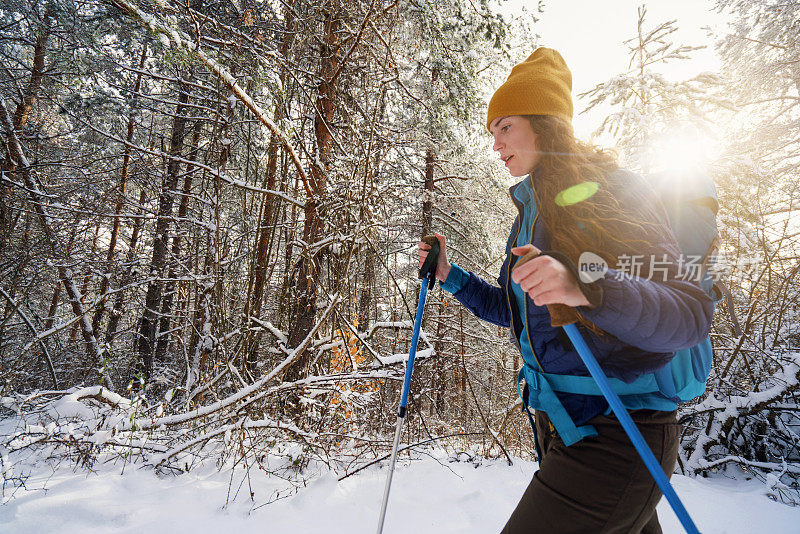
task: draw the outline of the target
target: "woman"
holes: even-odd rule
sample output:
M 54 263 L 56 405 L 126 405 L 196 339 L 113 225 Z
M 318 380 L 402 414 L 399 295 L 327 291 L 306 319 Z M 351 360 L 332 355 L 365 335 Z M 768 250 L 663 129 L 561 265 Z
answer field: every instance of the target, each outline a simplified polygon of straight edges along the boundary
M 494 149 L 512 176 L 524 178 L 509 190 L 519 213 L 513 225 L 497 287 L 447 261 L 445 237 L 437 234 L 441 247 L 436 274 L 442 286 L 480 318 L 511 329 L 511 337 L 521 352 L 526 368 L 553 374 L 588 376 L 588 372 L 558 324 L 577 321 L 578 328 L 608 376 L 630 382 L 665 365 L 677 350 L 696 345 L 707 336 L 713 309 L 712 301 L 696 283 L 679 279 L 679 251 L 663 208 L 650 187 L 639 176 L 619 168 L 612 156 L 575 140 L 572 128 L 571 74 L 558 51 L 540 47 L 524 62 L 514 67 L 507 81 L 495 92 L 488 107 L 487 128 L 494 138 Z M 654 508 L 662 495 L 603 396 L 555 392 L 570 422 L 537 409 L 535 415 L 535 439 L 540 459 L 539 468 L 502 532 L 571 532 L 662 532 Z M 623 402 L 665 471 L 672 474 L 677 457 L 679 432 L 674 402 L 654 393 L 623 397 Z M 581 280 L 575 267 L 584 251 L 599 255 L 610 268 L 593 282 Z M 519 257 L 534 251 L 552 251 L 515 268 Z M 420 242 L 419 259 L 423 262 L 430 247 Z M 632 273 L 614 267 L 633 266 Z M 560 323 L 551 314 L 560 309 Z

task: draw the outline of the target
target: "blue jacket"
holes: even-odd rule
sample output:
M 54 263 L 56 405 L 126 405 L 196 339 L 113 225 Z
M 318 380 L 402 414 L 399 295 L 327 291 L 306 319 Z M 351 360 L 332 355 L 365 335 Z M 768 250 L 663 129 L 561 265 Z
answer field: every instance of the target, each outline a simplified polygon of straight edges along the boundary
M 713 314 L 713 302 L 697 283 L 680 279 L 675 268 L 668 269 L 665 281 L 658 266 L 652 265 L 658 275 L 648 280 L 652 258 L 661 263 L 665 258 L 672 266 L 678 265 L 680 250 L 669 227 L 667 216 L 649 185 L 639 176 L 624 170 L 617 170 L 618 176 L 627 186 L 615 196 L 622 210 L 633 202 L 649 202 L 656 222 L 662 228 L 661 238 L 650 242 L 650 249 L 641 251 L 642 277 L 624 276 L 611 266 L 602 278 L 591 284 L 600 296 L 595 308 L 577 307 L 579 313 L 609 335 L 598 335 L 578 322 L 578 329 L 608 376 L 631 382 L 643 374 L 655 371 L 670 361 L 676 351 L 696 345 L 707 337 Z M 499 274 L 497 287 L 453 264 L 448 279 L 441 285 L 478 317 L 500 326 L 511 328 L 511 334 L 526 362 L 548 373 L 588 376 L 588 372 L 577 353 L 568 343 L 564 346 L 560 329 L 551 326 L 546 306 L 538 306 L 525 294 L 525 303 L 519 303 L 510 275 L 517 257 L 510 253 L 511 248 L 520 244 L 519 230 L 533 219 L 532 244 L 542 251 L 550 250 L 550 239 L 544 224 L 535 214 L 535 202 L 522 203 L 515 194 L 518 184 L 509 190 L 519 213 L 512 226 L 506 249 L 506 257 Z M 556 392 L 559 398 L 576 425 L 583 425 L 592 418 L 607 411 L 608 405 L 603 397 Z

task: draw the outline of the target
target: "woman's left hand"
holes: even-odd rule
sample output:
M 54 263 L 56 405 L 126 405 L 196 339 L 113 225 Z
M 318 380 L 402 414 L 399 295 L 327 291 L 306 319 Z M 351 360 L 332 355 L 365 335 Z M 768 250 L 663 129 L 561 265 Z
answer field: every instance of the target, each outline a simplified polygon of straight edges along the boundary
M 551 256 L 539 256 L 512 270 L 512 278 L 533 300 L 537 307 L 552 304 L 563 304 L 571 307 L 582 306 L 591 307 L 590 303 L 581 291 L 576 279 L 566 266 Z M 520 247 L 511 248 L 512 255 L 523 256 L 532 251 L 541 252 L 531 244 Z

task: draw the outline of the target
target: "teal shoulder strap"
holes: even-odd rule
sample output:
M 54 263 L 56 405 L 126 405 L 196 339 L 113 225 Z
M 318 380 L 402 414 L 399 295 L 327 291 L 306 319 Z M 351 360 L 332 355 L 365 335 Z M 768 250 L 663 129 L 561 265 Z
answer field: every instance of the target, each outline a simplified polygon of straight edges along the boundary
M 597 435 L 596 429 L 590 425 L 576 426 L 574 422 L 555 393 L 557 391 L 575 394 L 603 396 L 602 392 L 592 376 L 561 375 L 541 372 L 525 364 L 518 374 L 518 394 L 532 408 L 546 412 L 555 429 L 568 447 L 586 437 Z M 608 379 L 613 388 L 620 396 L 646 394 L 660 391 L 656 376 L 651 372 L 630 383 L 614 378 Z M 523 394 L 524 382 L 528 386 L 527 400 Z
M 564 392 L 577 394 L 602 396 L 603 394 L 596 382 L 591 376 L 585 376 L 563 375 L 537 372 L 538 375 L 547 381 L 554 390 Z M 633 382 L 628 383 L 616 378 L 609 378 L 609 381 L 617 394 L 621 396 L 642 394 L 655 392 L 660 390 L 653 374 L 649 373 L 641 376 Z
M 577 427 L 550 385 L 544 373 L 536 372 L 532 367 L 524 365 L 518 376 L 518 392 L 523 398 L 521 384 L 523 380 L 528 387 L 528 404 L 535 409 L 545 411 L 548 417 L 561 438 L 568 447 L 586 437 L 598 435 L 596 429 L 590 425 Z

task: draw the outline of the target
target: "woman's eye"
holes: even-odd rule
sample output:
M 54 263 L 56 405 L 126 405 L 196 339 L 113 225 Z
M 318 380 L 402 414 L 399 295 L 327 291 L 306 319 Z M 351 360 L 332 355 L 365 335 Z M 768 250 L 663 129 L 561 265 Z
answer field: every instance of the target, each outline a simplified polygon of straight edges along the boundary
M 510 127 L 510 125 L 506 125 L 501 128 L 502 133 L 503 132 L 507 132 Z

